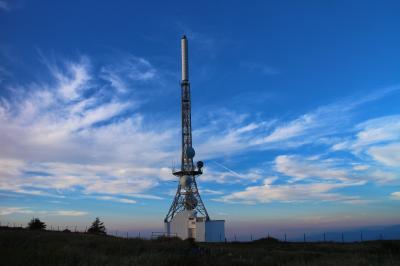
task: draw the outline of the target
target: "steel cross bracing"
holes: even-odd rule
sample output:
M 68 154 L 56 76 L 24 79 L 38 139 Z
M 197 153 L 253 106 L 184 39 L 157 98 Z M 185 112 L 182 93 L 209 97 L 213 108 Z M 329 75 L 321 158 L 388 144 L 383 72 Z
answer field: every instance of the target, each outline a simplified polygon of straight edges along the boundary
M 182 151 L 181 170 L 173 173 L 176 176 L 180 178 L 180 180 L 174 200 L 164 221 L 169 223 L 175 215 L 180 212 L 186 210 L 195 210 L 209 221 L 209 216 L 199 193 L 195 177 L 202 174 L 201 167 L 195 168 L 193 162 L 194 150 L 192 146 L 191 121 L 191 111 L 190 88 L 190 84 L 188 80 L 183 80 L 181 83 L 181 98 L 182 120 Z M 184 178 L 184 184 L 180 181 Z
M 193 161 L 193 157 L 188 156 L 188 151 L 192 146 L 191 122 L 191 111 L 190 90 L 190 86 L 189 82 L 185 80 L 181 82 L 181 95 L 182 129 L 182 159 L 181 163 L 183 171 L 189 171 L 194 169 Z

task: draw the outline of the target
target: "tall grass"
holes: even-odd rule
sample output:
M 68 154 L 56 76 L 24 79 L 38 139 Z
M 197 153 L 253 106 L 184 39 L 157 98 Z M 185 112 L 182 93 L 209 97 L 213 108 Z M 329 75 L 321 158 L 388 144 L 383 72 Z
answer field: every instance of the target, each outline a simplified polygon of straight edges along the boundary
M 332 243 L 282 243 L 274 241 L 260 241 L 249 243 L 231 243 L 211 244 L 163 238 L 156 240 L 126 239 L 109 236 L 99 236 L 80 233 L 69 233 L 59 232 L 0 229 L 0 265 L 328 265 L 400 265 L 400 241 L 379 241 L 348 244 Z

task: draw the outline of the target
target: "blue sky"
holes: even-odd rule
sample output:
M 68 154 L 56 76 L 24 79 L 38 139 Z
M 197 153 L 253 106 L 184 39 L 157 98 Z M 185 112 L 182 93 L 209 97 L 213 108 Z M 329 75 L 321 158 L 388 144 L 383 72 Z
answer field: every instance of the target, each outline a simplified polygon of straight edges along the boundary
M 38 216 L 51 226 L 62 225 L 84 227 L 99 215 L 110 230 L 150 232 L 160 230 L 177 185 L 170 167 L 178 164 L 180 152 L 180 37 L 184 34 L 188 35 L 194 145 L 197 159 L 205 162 L 204 175 L 198 178 L 201 194 L 212 219 L 227 219 L 227 235 L 253 233 L 260 236 L 268 232 L 296 234 L 320 230 L 399 223 L 400 191 L 400 34 L 400 4 L 396 1 L 291 1 L 246 3 L 238 1 L 207 1 L 197 4 L 180 1 L 168 4 L 161 1 L 63 1 L 2 1 L 0 6 L 0 222 L 25 223 L 33 216 Z

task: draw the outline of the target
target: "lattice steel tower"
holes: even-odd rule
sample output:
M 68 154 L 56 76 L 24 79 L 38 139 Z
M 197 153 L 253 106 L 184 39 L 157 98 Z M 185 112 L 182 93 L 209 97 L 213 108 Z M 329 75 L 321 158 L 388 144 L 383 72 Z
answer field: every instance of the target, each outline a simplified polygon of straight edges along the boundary
M 175 215 L 180 212 L 186 210 L 195 210 L 209 220 L 209 216 L 200 196 L 196 182 L 196 177 L 202 174 L 203 161 L 198 161 L 195 168 L 193 163 L 193 159 L 195 155 L 195 151 L 192 146 L 191 117 L 191 109 L 190 88 L 188 68 L 188 42 L 186 36 L 183 36 L 181 40 L 182 62 L 181 98 L 182 131 L 182 142 L 181 169 L 178 171 L 173 171 L 173 174 L 179 178 L 178 188 L 172 204 L 164 221 L 169 223 Z

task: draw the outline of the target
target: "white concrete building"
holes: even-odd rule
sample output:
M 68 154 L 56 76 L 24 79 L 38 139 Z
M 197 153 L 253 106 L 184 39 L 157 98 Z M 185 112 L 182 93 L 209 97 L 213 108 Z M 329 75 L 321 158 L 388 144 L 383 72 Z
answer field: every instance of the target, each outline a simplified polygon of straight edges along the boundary
M 177 236 L 182 239 L 193 238 L 197 241 L 202 242 L 221 242 L 225 241 L 225 232 L 224 228 L 225 220 L 209 220 L 207 221 L 205 217 L 197 217 L 196 211 L 192 210 L 185 210 L 175 215 L 170 222 L 165 222 L 165 232 L 170 236 Z

